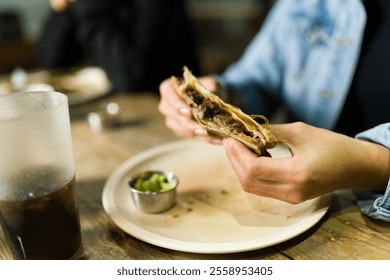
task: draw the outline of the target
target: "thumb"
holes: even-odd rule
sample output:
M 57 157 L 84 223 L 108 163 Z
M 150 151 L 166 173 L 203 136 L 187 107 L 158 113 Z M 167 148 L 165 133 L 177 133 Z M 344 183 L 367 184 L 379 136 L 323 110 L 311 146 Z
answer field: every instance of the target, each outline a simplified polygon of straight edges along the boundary
M 300 147 L 304 146 L 307 141 L 308 137 L 307 133 L 311 133 L 307 129 L 308 125 L 301 122 L 295 122 L 297 123 L 280 124 L 270 125 L 270 129 L 273 134 L 278 140 L 282 144 L 283 144 L 289 148 L 290 152 L 294 155 Z
M 222 143 L 225 149 L 225 151 L 231 163 L 236 170 L 238 170 L 247 168 L 247 167 L 243 165 L 247 165 L 250 166 L 252 161 L 256 160 L 257 159 L 257 155 L 256 155 L 252 152 L 243 144 L 237 140 L 233 138 L 227 137 L 229 138 L 223 138 L 223 142 Z
M 233 156 L 238 157 L 242 156 L 243 157 L 257 158 L 257 156 L 251 151 L 242 143 L 235 139 L 230 137 L 228 137 L 222 139 L 222 143 L 227 153 Z
M 304 123 L 300 122 L 296 122 L 294 123 L 282 124 L 278 124 L 270 125 L 270 129 L 271 131 L 278 140 L 280 142 L 287 145 L 293 145 L 295 146 L 300 144 L 301 143 L 305 142 L 305 139 L 307 139 L 309 133 L 314 133 L 314 131 L 310 130 L 310 126 Z

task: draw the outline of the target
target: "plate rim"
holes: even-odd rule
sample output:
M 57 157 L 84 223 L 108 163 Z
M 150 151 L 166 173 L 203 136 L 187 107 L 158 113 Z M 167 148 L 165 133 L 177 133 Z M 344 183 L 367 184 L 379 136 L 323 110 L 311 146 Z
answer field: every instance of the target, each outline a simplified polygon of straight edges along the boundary
M 291 231 L 291 227 L 298 228 L 293 234 L 285 235 L 285 238 L 271 237 L 267 237 L 264 242 L 264 237 L 241 241 L 234 241 L 217 243 L 193 242 L 180 240 L 161 235 L 150 231 L 133 223 L 126 219 L 115 207 L 115 197 L 112 190 L 118 189 L 121 179 L 129 170 L 146 159 L 152 156 L 162 154 L 176 149 L 200 145 L 210 145 L 200 140 L 194 139 L 186 139 L 166 143 L 145 150 L 127 159 L 112 172 L 106 181 L 102 193 L 102 201 L 103 207 L 106 213 L 115 224 L 122 230 L 133 237 L 150 244 L 160 247 L 173 250 L 192 253 L 213 254 L 221 254 L 251 251 L 268 247 L 284 242 L 298 236 L 311 228 L 319 222 L 328 211 L 330 204 L 330 199 L 328 194 L 311 200 L 319 200 L 319 203 L 326 205 L 310 216 L 295 223 L 291 226 L 281 229 L 279 233 L 282 233 L 287 230 Z M 262 240 L 263 242 L 255 242 Z

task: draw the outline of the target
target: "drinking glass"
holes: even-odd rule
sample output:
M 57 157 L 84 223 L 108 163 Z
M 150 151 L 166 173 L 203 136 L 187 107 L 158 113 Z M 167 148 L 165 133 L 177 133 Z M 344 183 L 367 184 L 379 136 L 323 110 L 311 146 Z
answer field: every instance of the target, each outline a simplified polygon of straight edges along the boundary
M 83 254 L 78 205 L 75 186 L 75 174 L 68 103 L 67 98 L 64 94 L 52 91 L 36 91 L 15 93 L 0 96 L 0 222 L 4 237 L 15 259 L 80 259 Z

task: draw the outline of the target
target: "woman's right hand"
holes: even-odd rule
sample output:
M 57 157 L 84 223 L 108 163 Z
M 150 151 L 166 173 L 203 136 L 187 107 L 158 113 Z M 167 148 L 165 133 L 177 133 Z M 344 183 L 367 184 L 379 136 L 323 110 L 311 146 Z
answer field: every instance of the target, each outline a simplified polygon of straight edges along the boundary
M 356 189 L 374 191 L 385 191 L 389 179 L 390 161 L 390 152 L 389 148 L 370 142 L 356 139 L 337 133 L 298 122 L 297 123 L 270 125 L 271 131 L 280 142 L 285 144 L 291 151 L 292 156 L 280 158 L 258 157 L 241 143 L 232 138 L 225 138 L 223 142 L 227 155 L 245 191 L 258 195 L 275 198 L 290 203 L 299 203 L 340 189 Z
M 216 144 L 222 144 L 221 140 L 218 138 L 208 136 L 206 129 L 196 122 L 193 117 L 190 108 L 180 97 L 175 91 L 175 90 L 170 79 L 167 79 L 160 84 L 160 93 L 161 99 L 158 108 L 161 113 L 165 116 L 165 122 L 168 128 L 170 128 L 177 136 L 185 138 L 199 138 L 209 143 Z M 210 90 L 214 91 L 216 89 L 217 83 L 213 78 L 207 77 L 198 79 L 200 83 Z

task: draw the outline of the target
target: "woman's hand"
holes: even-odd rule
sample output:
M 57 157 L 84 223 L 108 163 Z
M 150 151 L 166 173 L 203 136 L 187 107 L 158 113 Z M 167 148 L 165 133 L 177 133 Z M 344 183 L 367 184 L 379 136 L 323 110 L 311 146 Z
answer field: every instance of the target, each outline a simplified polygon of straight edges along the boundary
M 223 144 L 229 159 L 242 184 L 243 189 L 248 192 L 281 200 L 291 203 L 298 203 L 340 189 L 348 188 L 378 190 L 385 189 L 390 175 L 390 150 L 384 146 L 356 139 L 326 130 L 317 128 L 301 123 L 294 123 L 281 125 L 272 125 L 271 130 L 278 140 L 288 146 L 293 156 L 279 159 L 275 158 L 258 157 L 239 142 L 231 138 L 224 139 Z
M 165 122 L 168 128 L 169 128 L 177 135 L 181 137 L 188 138 L 196 137 L 213 144 L 221 144 L 221 140 L 213 137 L 209 137 L 206 130 L 194 120 L 190 108 L 179 96 L 175 91 L 169 78 L 161 83 L 160 88 L 160 95 L 161 97 L 158 109 L 165 117 Z M 212 91 L 216 90 L 217 82 L 212 78 L 209 77 L 199 78 L 199 82 L 207 88 Z

